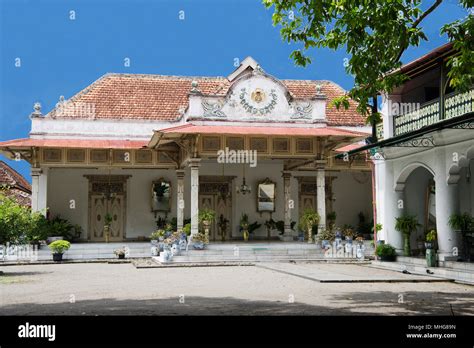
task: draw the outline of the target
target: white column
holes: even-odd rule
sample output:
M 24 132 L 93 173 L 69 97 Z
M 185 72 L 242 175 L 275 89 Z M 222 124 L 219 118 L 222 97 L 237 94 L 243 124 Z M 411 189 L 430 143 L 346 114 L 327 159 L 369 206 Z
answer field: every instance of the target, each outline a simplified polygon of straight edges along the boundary
M 398 253 L 403 253 L 404 245 L 404 240 L 402 232 L 396 230 L 395 227 L 396 222 L 396 218 L 400 217 L 404 214 L 406 201 L 405 203 L 404 187 L 404 183 L 403 185 L 395 188 L 394 192 L 394 196 L 393 213 L 392 222 L 388 225 L 392 232 L 389 239 L 389 243 L 395 247 Z
M 40 212 L 46 216 L 47 208 L 47 185 L 48 179 L 47 175 L 48 173 L 47 169 L 35 168 L 31 168 L 32 184 L 32 188 L 31 203 L 32 211 L 36 212 Z
M 190 161 L 191 175 L 190 173 L 191 179 L 191 202 L 190 206 L 191 210 L 191 234 L 193 235 L 198 233 L 198 217 L 199 211 L 198 207 L 199 203 L 199 169 L 201 158 L 192 158 Z
M 184 170 L 176 170 L 177 180 L 177 229 L 178 231 L 182 230 L 184 223 L 183 224 L 184 218 L 184 178 L 185 174 Z
M 283 172 L 284 192 L 284 200 L 285 204 L 284 209 L 284 234 L 282 239 L 285 241 L 293 241 L 293 232 L 291 228 L 291 211 L 290 207 L 291 195 L 291 172 Z
M 320 218 L 318 226 L 318 234 L 322 229 L 326 228 L 326 202 L 325 179 L 325 167 L 326 161 L 322 160 L 318 160 L 316 163 L 316 171 L 317 193 L 317 212 Z
M 450 228 L 448 222 L 450 216 L 454 213 L 459 213 L 460 205 L 458 186 L 457 182 L 448 184 L 447 160 L 451 164 L 452 153 L 447 151 L 445 147 L 438 147 L 435 151 L 436 160 L 434 169 L 435 173 L 434 177 L 435 183 L 436 226 L 438 241 L 438 259 L 442 261 L 447 260 L 456 260 L 462 251 L 461 236 Z
M 456 260 L 462 251 L 461 239 L 457 232 L 454 232 L 448 223 L 450 216 L 454 213 L 459 213 L 459 195 L 458 184 L 447 184 L 445 176 L 437 173 L 435 201 L 436 203 L 436 224 L 438 240 L 438 256 L 440 260 Z
M 401 253 L 403 250 L 403 237 L 401 233 L 395 230 L 396 217 L 399 217 L 403 214 L 405 205 L 404 196 L 404 183 L 395 183 L 393 162 L 384 160 L 377 164 L 377 196 L 377 206 L 378 222 L 382 224 L 382 231 L 380 239 L 385 241 L 386 244 L 390 244 L 396 248 L 397 252 Z

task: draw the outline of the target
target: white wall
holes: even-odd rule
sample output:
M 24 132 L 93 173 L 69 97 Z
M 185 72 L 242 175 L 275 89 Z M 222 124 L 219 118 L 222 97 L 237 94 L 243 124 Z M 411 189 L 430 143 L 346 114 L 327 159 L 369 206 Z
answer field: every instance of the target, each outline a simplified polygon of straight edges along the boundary
M 347 224 L 357 227 L 359 222 L 358 214 L 361 212 L 366 216 L 366 222 L 370 223 L 373 217 L 372 202 L 372 186 L 371 173 L 367 171 L 364 177 L 347 171 L 342 172 L 330 173 L 338 178 L 333 181 L 333 192 L 335 201 L 333 203 L 333 209 L 337 215 L 336 224 L 340 226 Z M 354 177 L 355 174 L 359 180 L 364 182 L 360 184 Z
M 255 236 L 266 237 L 266 230 L 263 224 L 269 217 L 269 213 L 257 213 L 256 208 L 256 184 L 267 177 L 276 183 L 276 210 L 272 216 L 275 221 L 284 220 L 284 201 L 282 172 L 283 166 L 282 161 L 259 161 L 256 168 L 251 168 L 247 165 L 245 169 L 247 184 L 252 186 L 252 193 L 248 195 L 236 194 L 236 186 L 242 184 L 242 164 L 226 164 L 224 176 L 236 176 L 232 190 L 232 204 L 233 210 L 232 233 L 233 237 L 241 237 L 238 227 L 240 218 L 243 213 L 247 213 L 251 222 L 258 221 L 263 226 L 255 232 Z M 88 220 L 88 179 L 83 175 L 108 175 L 108 170 L 70 168 L 50 168 L 48 178 L 48 206 L 52 215 L 58 214 L 74 223 L 82 226 L 84 231 L 82 238 L 87 238 Z M 176 216 L 176 176 L 174 170 L 158 169 L 116 169 L 111 171 L 111 175 L 131 175 L 127 183 L 127 203 L 126 232 L 127 238 L 135 238 L 141 236 L 149 236 L 156 228 L 154 215 L 150 209 L 151 182 L 161 177 L 171 181 L 173 194 L 172 201 L 172 210 L 168 215 L 169 219 Z M 333 187 L 335 201 L 333 206 L 338 215 L 337 224 L 342 225 L 347 223 L 357 226 L 358 220 L 357 215 L 361 210 L 371 220 L 371 184 L 369 179 L 365 184 L 358 184 L 349 172 L 328 172 L 327 175 L 336 176 Z M 298 221 L 298 183 L 293 175 L 314 176 L 313 172 L 292 172 L 293 176 L 291 180 L 291 197 L 295 203 L 295 207 L 292 211 L 292 220 Z M 217 163 L 203 160 L 200 169 L 200 175 L 222 175 L 222 165 Z M 190 171 L 188 167 L 185 171 L 185 190 L 184 194 L 185 204 L 184 214 L 185 218 L 190 218 Z M 70 209 L 70 200 L 75 200 L 75 209 Z

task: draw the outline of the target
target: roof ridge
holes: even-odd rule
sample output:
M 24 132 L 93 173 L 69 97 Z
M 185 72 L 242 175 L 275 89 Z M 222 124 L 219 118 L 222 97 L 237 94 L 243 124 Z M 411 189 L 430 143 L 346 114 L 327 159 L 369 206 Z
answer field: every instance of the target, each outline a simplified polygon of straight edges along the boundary
M 221 76 L 202 76 L 180 75 L 167 75 L 157 74 L 135 73 L 137 74 L 131 73 L 117 73 L 109 72 L 102 76 L 108 77 L 109 76 L 116 77 L 114 76 L 125 77 L 129 77 L 150 78 L 183 79 L 187 80 L 188 79 L 199 79 L 220 80 L 224 80 L 228 81 L 227 77 Z

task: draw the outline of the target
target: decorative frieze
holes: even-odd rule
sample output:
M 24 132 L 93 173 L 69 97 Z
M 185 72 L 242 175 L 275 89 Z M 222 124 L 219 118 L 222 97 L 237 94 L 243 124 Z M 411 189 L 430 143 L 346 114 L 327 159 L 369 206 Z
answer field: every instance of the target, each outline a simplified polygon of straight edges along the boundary
M 294 113 L 291 115 L 291 119 L 310 119 L 312 118 L 313 106 L 309 101 L 308 103 L 302 104 L 298 104 L 293 106 Z
M 62 150 L 60 149 L 48 149 L 48 148 L 43 150 L 43 161 L 46 162 L 50 162 L 54 163 L 61 162 L 62 160 Z
M 86 160 L 86 150 L 84 149 L 68 149 L 67 152 L 67 161 L 69 162 L 80 163 L 84 163 Z
M 225 119 L 226 115 L 222 110 L 223 104 L 220 102 L 216 102 L 212 103 L 206 100 L 202 100 L 203 116 L 206 117 L 221 117 Z

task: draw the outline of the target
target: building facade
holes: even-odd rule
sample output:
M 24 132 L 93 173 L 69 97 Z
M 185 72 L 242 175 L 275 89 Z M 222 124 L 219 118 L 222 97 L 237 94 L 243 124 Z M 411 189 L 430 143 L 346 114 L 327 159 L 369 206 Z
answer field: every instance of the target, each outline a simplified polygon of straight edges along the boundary
M 471 177 L 474 167 L 474 88 L 462 93 L 451 89 L 449 83 L 447 59 L 456 54 L 452 44 L 446 44 L 393 72 L 405 74 L 408 78 L 402 85 L 383 97 L 382 112 L 384 122 L 378 125 L 378 143 L 362 147 L 352 153 L 364 150 L 369 150 L 375 163 L 377 215 L 377 221 L 383 225 L 379 238 L 395 246 L 400 252 L 403 248 L 403 238 L 401 233 L 395 230 L 395 219 L 405 214 L 417 216 L 420 227 L 411 237 L 412 253 L 416 255 L 426 233 L 433 229 L 437 231 L 439 260 L 455 260 L 459 258 L 463 244 L 461 233 L 450 228 L 449 219 L 452 214 L 474 214 L 474 188 Z
M 319 228 L 324 228 L 327 212 L 336 212 L 338 225 L 349 224 L 357 226 L 360 212 L 369 222 L 372 218 L 372 187 L 370 167 L 364 154 L 347 161 L 334 158 L 338 149 L 367 137 L 369 130 L 353 102 L 347 110 L 338 110 L 330 105 L 332 99 L 346 92 L 331 81 L 279 80 L 263 71 L 250 56 L 229 77 L 185 77 L 153 75 L 107 74 L 68 100 L 62 98 L 51 112 L 43 115 L 38 104 L 31 116 L 32 125 L 29 138 L 0 142 L 1 153 L 12 158 L 20 157 L 32 163 L 32 209 L 40 211 L 49 210 L 52 215 L 58 214 L 83 228 L 82 241 L 104 241 L 103 227 L 105 219 L 111 219 L 111 241 L 134 240 L 146 238 L 163 222 L 176 218 L 178 230 L 187 219 L 191 219 L 192 233 L 198 232 L 198 209 L 209 208 L 217 212 L 217 220 L 211 228 L 211 240 L 240 239 L 239 222 L 242 214 L 247 214 L 251 223 L 257 221 L 263 226 L 254 233 L 254 239 L 278 238 L 292 241 L 299 234 L 294 223 L 306 208 L 316 209 L 321 217 Z M 263 225 L 269 219 L 284 222 L 283 236 L 277 230 L 269 234 Z M 223 231 L 219 223 L 225 220 L 228 227 Z

